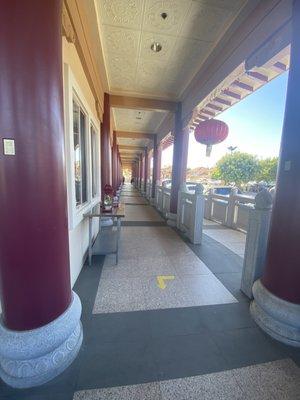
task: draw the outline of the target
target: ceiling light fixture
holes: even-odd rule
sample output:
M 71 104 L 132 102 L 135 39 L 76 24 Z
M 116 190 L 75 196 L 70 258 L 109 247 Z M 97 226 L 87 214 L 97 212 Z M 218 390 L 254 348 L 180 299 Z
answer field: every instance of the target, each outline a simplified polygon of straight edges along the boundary
M 151 45 L 151 50 L 156 53 L 161 51 L 162 49 L 162 45 L 158 42 L 153 42 Z
M 167 18 L 168 14 L 166 12 L 162 12 L 161 15 L 162 18 L 165 19 Z

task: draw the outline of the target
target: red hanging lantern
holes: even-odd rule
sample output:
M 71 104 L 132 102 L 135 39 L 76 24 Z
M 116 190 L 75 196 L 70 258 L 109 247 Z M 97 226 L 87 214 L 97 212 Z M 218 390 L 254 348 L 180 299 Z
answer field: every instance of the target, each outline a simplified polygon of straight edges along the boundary
M 206 149 L 206 156 L 210 156 L 213 145 L 220 143 L 226 139 L 229 133 L 229 129 L 226 123 L 219 120 L 212 119 L 201 122 L 195 129 L 194 134 L 196 141 L 203 144 L 207 146 Z

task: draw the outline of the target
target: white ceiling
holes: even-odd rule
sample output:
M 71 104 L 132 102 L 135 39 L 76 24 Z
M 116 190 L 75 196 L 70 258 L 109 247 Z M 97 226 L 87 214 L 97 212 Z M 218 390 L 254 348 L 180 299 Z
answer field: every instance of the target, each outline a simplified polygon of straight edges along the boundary
M 128 145 L 144 147 L 148 146 L 150 144 L 150 140 L 149 139 L 145 139 L 127 138 L 118 138 L 117 140 L 119 145 Z M 127 150 L 122 150 L 122 152 L 127 152 Z M 136 151 L 136 153 L 139 153 L 139 151 Z
M 110 89 L 111 93 L 118 93 L 160 98 L 178 98 L 191 79 L 208 56 L 216 43 L 247 0 L 97 0 L 99 9 L 101 38 Z M 162 49 L 160 53 L 155 53 L 149 48 L 154 41 L 161 43 Z M 167 18 L 163 19 L 160 15 L 164 12 L 168 14 Z
M 115 124 L 116 130 L 121 131 L 143 132 L 152 133 L 156 133 L 156 130 L 163 120 L 167 113 L 165 112 L 150 111 L 140 110 L 131 110 L 127 109 L 113 108 L 113 113 Z

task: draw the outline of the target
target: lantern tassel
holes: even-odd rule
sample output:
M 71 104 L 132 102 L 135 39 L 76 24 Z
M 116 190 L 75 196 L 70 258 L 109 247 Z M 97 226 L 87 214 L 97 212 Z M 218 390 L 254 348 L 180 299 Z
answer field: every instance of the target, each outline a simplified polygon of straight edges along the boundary
M 212 145 L 207 145 L 206 148 L 206 156 L 209 157 L 210 157 L 212 149 Z

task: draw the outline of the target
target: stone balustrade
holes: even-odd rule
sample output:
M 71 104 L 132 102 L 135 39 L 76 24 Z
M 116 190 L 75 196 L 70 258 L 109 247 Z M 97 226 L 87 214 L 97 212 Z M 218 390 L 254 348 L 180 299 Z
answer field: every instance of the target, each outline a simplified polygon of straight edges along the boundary
M 232 188 L 232 189 L 229 195 L 216 194 L 213 189 L 205 197 L 204 218 L 218 222 L 230 228 L 240 230 L 246 232 L 247 230 L 250 210 L 253 209 L 255 198 L 252 196 L 237 193 L 237 188 Z

